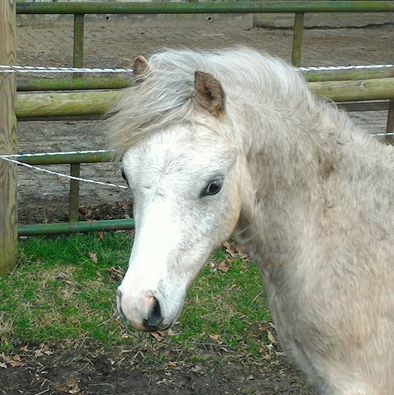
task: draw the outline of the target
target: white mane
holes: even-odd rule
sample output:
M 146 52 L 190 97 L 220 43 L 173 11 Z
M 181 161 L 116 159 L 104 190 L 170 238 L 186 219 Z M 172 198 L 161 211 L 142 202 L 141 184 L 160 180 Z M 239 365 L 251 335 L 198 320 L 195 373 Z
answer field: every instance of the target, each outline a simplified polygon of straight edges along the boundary
M 150 73 L 131 88 L 126 98 L 119 103 L 113 111 L 116 115 L 111 118 L 111 123 L 109 141 L 110 147 L 122 155 L 128 148 L 146 136 L 177 122 L 184 122 L 192 119 L 195 111 L 194 100 L 194 71 L 202 71 L 210 73 L 222 84 L 228 100 L 240 102 L 245 106 L 252 100 L 255 105 L 261 101 L 275 102 L 284 98 L 299 110 L 300 104 L 309 106 L 316 101 L 309 92 L 301 74 L 281 60 L 265 54 L 261 54 L 253 50 L 244 48 L 235 48 L 218 51 L 167 50 L 154 54 L 149 61 Z

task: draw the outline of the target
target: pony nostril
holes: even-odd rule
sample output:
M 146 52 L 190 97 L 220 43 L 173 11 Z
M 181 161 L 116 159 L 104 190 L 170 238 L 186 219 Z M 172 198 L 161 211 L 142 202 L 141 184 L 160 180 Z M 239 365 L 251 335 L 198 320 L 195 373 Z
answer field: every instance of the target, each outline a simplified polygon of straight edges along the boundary
M 143 320 L 143 325 L 146 330 L 151 331 L 156 331 L 159 329 L 159 325 L 161 324 L 164 319 L 161 313 L 161 309 L 160 304 L 156 297 L 153 296 L 153 303 L 146 319 Z

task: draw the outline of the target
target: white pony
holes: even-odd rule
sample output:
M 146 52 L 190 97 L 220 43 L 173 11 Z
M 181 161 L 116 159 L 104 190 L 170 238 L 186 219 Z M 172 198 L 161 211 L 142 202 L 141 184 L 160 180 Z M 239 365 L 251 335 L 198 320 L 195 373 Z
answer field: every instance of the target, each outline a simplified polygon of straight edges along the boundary
M 354 125 L 348 117 L 331 105 L 313 96 L 299 72 L 278 59 L 248 49 L 236 48 L 231 50 L 204 52 L 166 50 L 151 57 L 149 63 L 141 56 L 136 59 L 134 69 L 140 80 L 116 110 L 111 127 L 111 145 L 123 158 L 123 173 L 133 193 L 136 234 L 128 270 L 118 292 L 118 308 L 135 329 L 154 331 L 166 329 L 174 323 L 181 311 L 187 289 L 215 249 L 234 233 L 260 267 L 267 284 L 270 304 L 281 342 L 287 352 L 299 365 L 320 394 L 361 395 L 394 395 L 394 152 Z

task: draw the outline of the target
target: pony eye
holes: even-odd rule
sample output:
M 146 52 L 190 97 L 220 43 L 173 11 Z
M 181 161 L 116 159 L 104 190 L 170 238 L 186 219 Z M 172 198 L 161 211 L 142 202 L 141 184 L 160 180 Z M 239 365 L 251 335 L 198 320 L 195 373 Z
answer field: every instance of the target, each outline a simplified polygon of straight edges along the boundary
M 204 195 L 214 195 L 218 193 L 221 189 L 222 185 L 222 181 L 218 180 L 214 180 L 208 184 L 203 194 Z

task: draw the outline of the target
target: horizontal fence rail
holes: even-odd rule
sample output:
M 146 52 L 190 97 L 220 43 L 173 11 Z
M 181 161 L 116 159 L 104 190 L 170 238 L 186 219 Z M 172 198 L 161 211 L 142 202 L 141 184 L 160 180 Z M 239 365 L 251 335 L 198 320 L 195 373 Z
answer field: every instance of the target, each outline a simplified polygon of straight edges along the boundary
M 22 118 L 26 117 L 30 118 L 35 117 L 77 116 L 92 115 L 101 115 L 107 112 L 127 93 L 123 91 L 94 91 L 91 92 L 53 93 L 31 93 L 17 95 L 17 103 L 16 114 L 17 118 Z
M 135 2 L 119 3 L 112 2 L 86 3 L 79 3 L 75 2 L 67 3 L 17 3 L 17 14 L 190 14 L 213 13 L 307 13 L 330 12 L 394 12 L 394 1 L 317 1 L 243 1 L 183 3 L 165 2 L 139 3 Z
M 63 152 L 51 153 L 19 154 L 14 156 L 15 159 L 20 162 L 35 166 L 38 165 L 78 164 L 87 163 L 96 163 L 113 162 L 115 158 L 114 153 L 110 151 L 100 150 L 102 151 L 97 151 Z
M 135 228 L 135 223 L 133 219 L 120 219 L 116 220 L 86 221 L 66 223 L 39 224 L 35 225 L 18 225 L 18 236 L 33 236 L 53 234 L 79 233 L 82 232 L 91 232 L 115 230 L 131 230 Z
M 302 70 L 305 79 L 309 82 L 338 81 L 355 80 L 359 80 L 381 78 L 387 78 L 394 77 L 394 66 L 390 67 L 380 68 L 378 67 L 374 68 L 368 67 L 362 68 L 352 68 L 341 70 L 340 69 L 336 70 L 313 70 L 311 67 L 307 70 Z
M 337 102 L 356 101 L 369 100 L 390 99 L 394 99 L 394 78 L 383 78 L 379 79 L 362 80 L 350 81 L 334 81 L 312 82 L 308 83 L 310 89 L 317 95 Z
M 49 117 L 80 116 L 106 113 L 127 94 L 127 90 L 111 91 L 78 92 L 66 93 L 21 93 L 17 95 L 16 110 L 16 114 L 19 119 L 38 117 L 42 118 Z M 376 78 L 378 79 L 347 81 L 332 81 L 312 82 L 308 83 L 311 90 L 318 95 L 338 102 L 353 101 L 379 100 L 384 99 L 394 99 L 394 78 Z
M 96 78 L 90 78 L 60 79 L 44 79 L 44 78 L 28 80 L 17 80 L 17 91 L 53 91 L 76 90 L 112 89 L 120 89 L 129 87 L 134 83 L 132 78 L 121 77 L 103 78 L 98 77 Z M 394 76 L 394 67 L 392 74 L 382 73 L 378 74 L 381 76 Z

